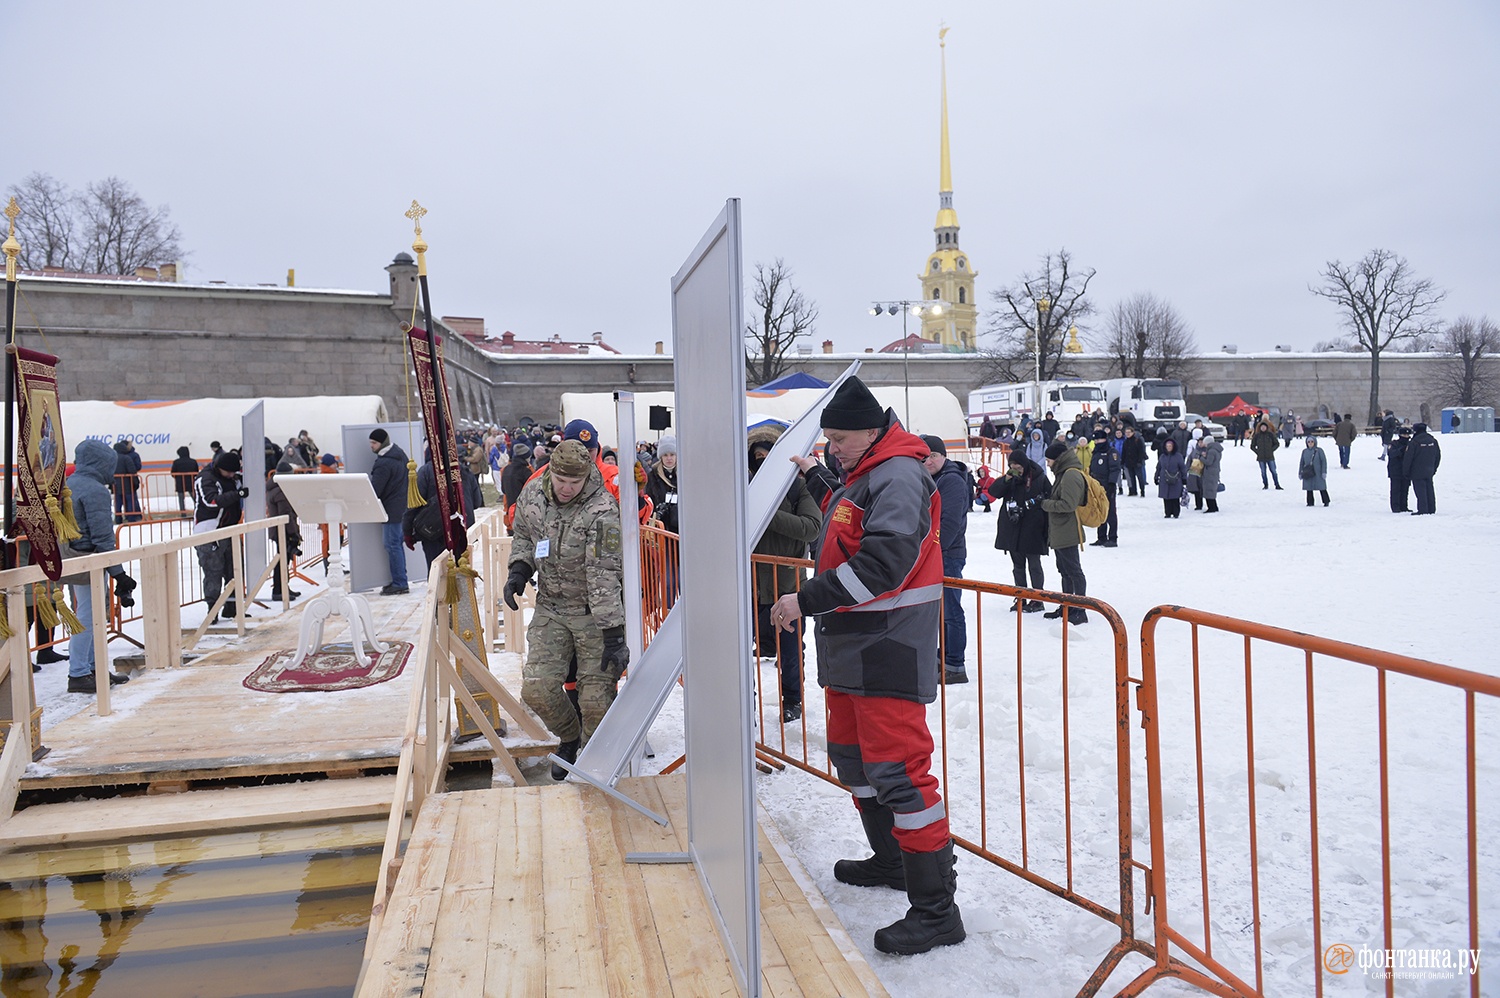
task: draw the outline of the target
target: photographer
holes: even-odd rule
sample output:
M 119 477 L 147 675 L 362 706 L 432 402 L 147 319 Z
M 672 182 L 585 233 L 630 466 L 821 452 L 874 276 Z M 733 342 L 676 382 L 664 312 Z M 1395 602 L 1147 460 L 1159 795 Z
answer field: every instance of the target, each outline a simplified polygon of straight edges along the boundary
M 1028 568 L 1032 589 L 1044 589 L 1045 585 L 1041 556 L 1047 552 L 1047 517 L 1039 503 L 1051 493 L 1051 483 L 1045 471 L 1018 449 L 1008 455 L 1006 473 L 993 481 L 988 488 L 988 495 L 1002 505 L 997 523 L 996 549 L 1009 552 L 1012 560 L 1014 582 L 1017 587 L 1027 587 Z M 1023 612 L 1037 612 L 1045 609 L 1041 601 L 1031 600 L 1023 604 Z
M 242 501 L 249 493 L 240 480 L 241 458 L 236 451 L 225 451 L 199 474 L 194 484 L 195 508 L 193 533 L 199 534 L 239 523 L 242 516 Z M 232 568 L 231 539 L 222 539 L 195 547 L 203 576 L 204 599 L 210 610 L 218 600 L 226 582 L 232 582 Z M 232 592 L 222 611 L 224 620 L 236 618 L 238 608 Z

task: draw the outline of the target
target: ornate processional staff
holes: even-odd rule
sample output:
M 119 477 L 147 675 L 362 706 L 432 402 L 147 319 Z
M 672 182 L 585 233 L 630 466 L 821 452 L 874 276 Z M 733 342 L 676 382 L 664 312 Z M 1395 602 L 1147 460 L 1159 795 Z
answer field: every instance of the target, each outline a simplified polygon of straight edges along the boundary
M 13 568 L 10 541 L 13 531 L 14 512 L 13 493 L 13 479 L 15 460 L 14 443 L 15 357 L 7 350 L 5 362 L 5 387 L 4 449 L 5 471 L 3 491 L 3 535 L 0 539 L 0 567 Z M 20 247 L 15 235 L 15 221 L 20 212 L 17 200 L 12 196 L 4 211 L 8 224 L 8 234 L 2 246 L 5 258 L 6 284 L 5 333 L 4 345 L 14 344 L 18 276 L 17 263 Z
M 464 554 L 467 544 L 461 474 L 454 449 L 455 441 L 447 395 L 446 378 L 441 364 L 431 304 L 425 255 L 428 245 L 422 235 L 421 220 L 428 212 L 414 199 L 411 206 L 404 214 L 414 222 L 415 236 L 412 248 L 416 255 L 425 329 L 419 331 L 406 324 L 413 365 L 418 371 L 418 386 L 422 396 L 424 417 L 428 417 L 428 435 L 435 475 L 438 499 L 444 516 L 446 545 L 456 561 Z M 419 348 L 425 342 L 425 351 Z

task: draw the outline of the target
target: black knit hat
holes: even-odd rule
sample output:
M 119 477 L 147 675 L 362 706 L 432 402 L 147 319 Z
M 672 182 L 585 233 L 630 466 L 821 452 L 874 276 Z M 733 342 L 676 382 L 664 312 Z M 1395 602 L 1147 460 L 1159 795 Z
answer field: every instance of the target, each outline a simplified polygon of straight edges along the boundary
M 851 430 L 884 428 L 887 421 L 885 410 L 857 376 L 850 376 L 839 387 L 821 414 L 821 427 L 827 429 Z
M 944 441 L 938 436 L 929 434 L 925 434 L 921 436 L 922 441 L 928 446 L 930 453 L 946 456 L 946 447 Z
M 1067 452 L 1069 448 L 1065 443 L 1058 441 L 1054 441 L 1045 452 L 1045 457 L 1051 460 L 1055 460 Z

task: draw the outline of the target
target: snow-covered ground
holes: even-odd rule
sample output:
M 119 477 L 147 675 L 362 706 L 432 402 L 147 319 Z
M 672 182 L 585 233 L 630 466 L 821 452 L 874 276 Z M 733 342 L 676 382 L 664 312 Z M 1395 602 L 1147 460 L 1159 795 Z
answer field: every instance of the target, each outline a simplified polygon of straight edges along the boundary
M 1351 470 L 1341 471 L 1329 446 L 1331 506 L 1308 508 L 1296 486 L 1296 448 L 1281 451 L 1282 492 L 1263 491 L 1249 447 L 1226 447 L 1221 513 L 1164 520 L 1158 499 L 1120 498 L 1120 547 L 1084 551 L 1090 594 L 1116 607 L 1127 627 L 1130 674 L 1141 675 L 1139 625 L 1152 606 L 1176 603 L 1494 675 L 1492 613 L 1500 592 L 1500 435 L 1447 435 L 1437 482 L 1438 516 L 1390 514 L 1378 442 L 1357 441 Z M 1072 818 L 1074 887 L 1108 906 L 1116 903 L 1113 645 L 1102 618 L 1068 631 L 1071 815 L 1063 814 L 1061 627 L 1034 614 L 1022 618 L 1022 680 L 1017 683 L 1015 616 L 993 597 L 984 602 L 984 659 L 978 659 L 975 604 L 968 598 L 971 684 L 950 689 L 928 714 L 934 732 L 949 731 L 936 763 L 957 835 L 979 842 L 979 726 L 983 718 L 987 848 L 1020 863 L 1018 715 L 1024 732 L 1028 863 L 1039 875 L 1065 882 L 1064 819 Z M 960 853 L 959 900 L 970 936 L 964 944 L 917 957 L 890 957 L 873 951 L 872 933 L 904 913 L 906 901 L 894 891 L 847 887 L 831 877 L 834 860 L 868 854 L 849 797 L 820 779 L 789 769 L 757 777 L 759 799 L 893 996 L 1074 995 L 1119 934 L 1110 924 L 973 856 Z M 1392 676 L 1387 689 L 1395 946 L 1456 948 L 1468 945 L 1463 697 L 1431 685 Z M 1302 654 L 1258 642 L 1253 648 L 1256 824 L 1266 994 L 1297 996 L 1314 992 L 1309 845 L 1306 684 Z M 1321 657 L 1315 662 L 1323 945 L 1382 946 L 1376 681 L 1369 669 Z M 1254 983 L 1242 640 L 1201 632 L 1207 839 L 1214 954 Z M 1194 940 L 1203 938 L 1188 628 L 1166 621 L 1158 630 L 1170 922 Z M 1481 950 L 1500 954 L 1500 852 L 1492 832 L 1500 775 L 1500 703 L 1477 702 Z M 966 578 L 1009 583 L 1010 558 L 992 547 L 997 512 L 970 515 Z M 1150 864 L 1143 739 L 1134 715 L 1131 726 L 1135 860 Z M 66 666 L 59 663 L 37 674 L 37 691 L 51 724 L 92 701 L 63 691 Z M 682 700 L 675 691 L 649 734 L 659 768 L 682 752 Z M 822 696 L 810 678 L 806 697 L 809 758 L 823 760 Z M 1328 995 L 1383 993 L 1384 983 L 1358 971 L 1323 978 Z M 1456 980 L 1398 981 L 1397 995 L 1467 995 Z M 1151 938 L 1142 877 L 1135 877 L 1137 936 Z M 1130 956 L 1102 993 L 1111 994 L 1147 965 Z M 1149 994 L 1199 994 L 1168 980 Z M 234 641 L 232 634 L 213 633 L 200 650 Z M 774 669 L 762 666 L 762 689 L 775 690 Z M 202 609 L 184 608 L 184 626 L 196 626 Z M 788 749 L 801 745 L 801 725 L 788 729 Z M 1056 569 L 1046 557 L 1048 585 L 1057 585 Z M 810 640 L 806 673 L 816 674 Z M 776 739 L 774 716 L 761 721 Z
M 1120 547 L 1084 552 L 1089 594 L 1116 607 L 1127 627 L 1130 675 L 1141 675 L 1139 623 L 1154 605 L 1179 604 L 1491 674 L 1500 673 L 1491 654 L 1500 557 L 1500 435 L 1447 435 L 1437 482 L 1438 516 L 1393 515 L 1378 441 L 1360 439 L 1346 472 L 1329 446 L 1331 507 L 1306 508 L 1295 474 L 1299 442 L 1278 460 L 1285 491 L 1263 491 L 1249 447 L 1226 447 L 1220 513 L 1165 520 L 1155 497 L 1120 499 Z M 869 854 L 848 796 L 820 779 L 791 769 L 758 777 L 758 797 L 893 996 L 1073 995 L 1119 935 L 1112 925 L 977 858 L 960 853 L 959 900 L 970 936 L 963 945 L 915 957 L 890 957 L 873 951 L 872 932 L 903 914 L 906 900 L 892 890 L 851 888 L 832 879 L 834 860 Z M 1387 686 L 1395 946 L 1455 949 L 1468 945 L 1463 696 L 1451 691 L 1394 675 Z M 1307 995 L 1314 993 L 1308 795 L 1306 680 L 1302 653 L 1258 642 L 1252 647 L 1259 894 L 1266 994 Z M 1321 657 L 1314 663 L 1324 944 L 1382 947 L 1377 691 L 1373 669 Z M 1254 984 L 1243 639 L 1201 632 L 1206 810 L 1214 954 Z M 1069 634 L 1069 687 L 1074 885 L 1105 904 L 1116 903 L 1113 643 L 1099 616 Z M 1060 626 L 1033 613 L 1022 620 L 1027 856 L 1033 871 L 1065 881 Z M 1170 923 L 1201 941 L 1200 870 L 1188 627 L 1167 621 L 1158 628 Z M 984 606 L 984 663 L 977 656 L 974 602 L 969 599 L 970 674 L 983 677 L 988 848 L 1020 862 L 1015 617 L 992 598 Z M 946 777 L 939 768 L 957 834 L 978 842 L 979 683 L 950 689 L 928 714 L 935 733 L 947 716 Z M 1491 830 L 1500 781 L 1500 703 L 1477 703 L 1481 950 L 1500 954 L 1500 853 Z M 995 513 L 970 514 L 966 578 L 1010 583 L 1010 558 L 993 549 Z M 1143 738 L 1133 715 L 1134 856 L 1150 864 Z M 680 695 L 674 694 L 650 733 L 658 766 L 677 758 L 683 745 Z M 1355 970 L 1325 979 L 1325 995 L 1383 993 L 1384 982 Z M 822 699 L 813 680 L 807 691 L 809 757 L 823 759 Z M 1466 980 L 1397 981 L 1399 995 L 1468 994 Z M 1138 937 L 1151 938 L 1141 876 L 1134 893 Z M 1103 992 L 1111 994 L 1147 965 L 1130 956 Z M 1150 994 L 1200 994 L 1171 980 L 1152 987 Z M 762 667 L 762 689 L 775 690 L 774 669 Z M 800 746 L 799 727 L 788 730 L 789 745 Z M 1048 586 L 1058 578 L 1047 557 Z

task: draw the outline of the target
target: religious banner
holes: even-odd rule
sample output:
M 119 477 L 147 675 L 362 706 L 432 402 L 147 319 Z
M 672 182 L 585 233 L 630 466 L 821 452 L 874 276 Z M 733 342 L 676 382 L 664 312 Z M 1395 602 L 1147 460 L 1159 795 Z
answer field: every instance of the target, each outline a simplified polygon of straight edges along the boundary
M 467 548 L 462 480 L 451 423 L 439 417 L 439 398 L 443 415 L 452 413 L 442 360 L 441 340 L 437 340 L 437 357 L 432 357 L 426 331 L 417 327 L 407 330 L 407 340 L 422 407 L 422 413 L 436 478 L 437 496 L 443 518 L 446 547 L 457 560 Z
M 65 487 L 66 458 L 56 381 L 56 356 L 11 345 L 15 361 L 20 453 L 17 463 L 16 523 L 29 539 L 31 562 L 41 567 L 47 577 L 55 581 L 62 575 L 61 545 L 80 536 L 73 516 L 71 491 Z

